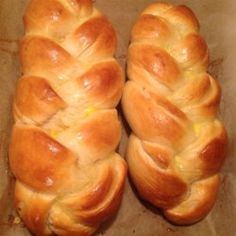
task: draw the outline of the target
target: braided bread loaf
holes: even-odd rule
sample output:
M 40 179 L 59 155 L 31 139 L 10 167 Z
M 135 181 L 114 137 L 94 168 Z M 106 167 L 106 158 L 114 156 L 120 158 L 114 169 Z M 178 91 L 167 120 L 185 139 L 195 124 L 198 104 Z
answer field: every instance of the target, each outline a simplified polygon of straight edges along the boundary
M 30 230 L 37 235 L 91 235 L 103 221 L 115 213 L 120 203 L 126 174 L 126 165 L 124 161 L 115 151 L 121 137 L 121 128 L 115 108 L 120 99 L 124 83 L 124 78 L 121 68 L 113 56 L 116 48 L 117 41 L 115 33 L 107 18 L 94 8 L 91 0 L 31 0 L 27 8 L 24 17 L 26 33 L 21 43 L 20 57 L 23 75 L 18 82 L 14 106 L 14 113 L 16 122 L 13 129 L 10 147 L 10 167 L 16 178 L 15 197 L 16 206 L 20 215 Z
M 133 132 L 130 136 L 127 151 L 127 159 L 131 177 L 141 197 L 149 201 L 156 206 L 161 208 L 168 219 L 177 224 L 191 224 L 203 218 L 210 210 L 215 202 L 219 184 L 219 170 L 224 160 L 227 141 L 226 131 L 221 123 L 217 118 L 217 112 L 220 99 L 220 89 L 218 84 L 206 71 L 208 64 L 208 49 L 206 43 L 199 34 L 199 24 L 191 10 L 184 6 L 174 6 L 162 3 L 155 3 L 146 8 L 132 30 L 132 36 L 128 59 L 128 76 L 130 80 L 126 83 L 122 100 L 124 113 Z

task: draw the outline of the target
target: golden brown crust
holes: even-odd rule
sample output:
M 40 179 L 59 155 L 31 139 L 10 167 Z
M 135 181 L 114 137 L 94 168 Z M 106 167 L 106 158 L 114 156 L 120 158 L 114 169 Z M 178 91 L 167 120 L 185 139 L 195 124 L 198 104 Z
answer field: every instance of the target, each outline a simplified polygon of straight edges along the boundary
M 41 73 L 47 73 L 58 74 L 62 70 L 67 68 L 73 63 L 73 59 L 71 55 L 67 51 L 54 41 L 50 39 L 44 37 L 36 36 L 28 36 L 26 35 L 22 41 L 21 44 L 20 56 L 22 67 L 22 71 L 24 75 L 41 75 Z
M 141 197 L 149 201 L 158 207 L 162 208 L 165 215 L 169 220 L 177 224 L 192 224 L 206 216 L 213 206 L 216 199 L 219 183 L 218 173 L 225 159 L 227 140 L 227 134 L 217 115 L 221 92 L 218 83 L 206 72 L 208 64 L 208 48 L 204 40 L 199 33 L 199 23 L 191 10 L 184 6 L 175 6 L 163 3 L 154 3 L 147 7 L 137 21 L 132 30 L 131 41 L 128 53 L 128 75 L 130 80 L 126 83 L 122 99 L 122 107 L 128 122 L 133 132 L 130 137 L 127 149 L 127 159 L 131 177 Z
M 129 140 L 127 154 L 130 174 L 134 183 L 142 197 L 147 200 L 158 206 L 165 208 L 170 206 L 174 206 L 180 200 L 187 190 L 187 186 L 185 182 L 173 171 L 168 168 L 162 168 L 158 166 L 148 154 L 144 151 L 140 140 L 136 136 L 132 135 Z
M 10 167 L 16 178 L 15 199 L 16 208 L 29 230 L 36 235 L 82 235 L 87 236 L 93 234 L 101 224 L 117 211 L 121 201 L 126 174 L 126 165 L 123 159 L 115 152 L 121 137 L 121 128 L 117 113 L 115 109 L 121 97 L 124 81 L 124 77 L 120 66 L 113 56 L 116 49 L 117 39 L 113 28 L 105 16 L 95 9 L 90 0 L 31 0 L 24 15 L 25 35 L 21 42 L 20 58 L 23 76 L 19 79 L 14 104 L 14 114 L 16 123 L 13 128 L 9 152 Z
M 167 86 L 173 86 L 173 84 L 177 83 L 180 78 L 181 74 L 180 75 L 180 70 L 174 59 L 167 53 L 163 50 L 157 47 L 150 45 L 137 44 L 129 47 L 129 57 L 132 62 L 135 66 L 140 67 L 147 72 L 153 77 L 161 83 L 162 83 Z M 168 70 L 165 69 L 168 68 Z
M 98 63 L 80 77 L 77 80 L 79 88 L 84 92 L 86 97 L 92 102 L 90 103 L 96 103 L 100 105 L 98 106 L 111 108 L 117 105 L 120 99 L 123 87 L 123 80 L 121 80 L 122 76 L 122 72 L 118 63 L 114 60 L 115 61 L 104 62 Z
M 71 174 L 76 157 L 66 148 L 43 132 L 42 130 L 35 127 L 21 126 L 15 126 L 13 131 L 12 136 L 10 151 L 10 163 L 12 171 L 18 180 L 33 188 L 37 191 L 55 191 L 62 186 L 67 184 L 70 179 Z
M 191 187 L 191 192 L 187 199 L 183 201 L 175 207 L 165 210 L 164 211 L 164 215 L 170 220 L 178 224 L 191 224 L 196 222 L 200 220 L 207 215 L 213 206 L 216 200 L 220 182 L 219 176 L 216 175 L 209 178 L 193 183 Z
M 60 109 L 62 109 L 65 107 L 65 103 L 59 96 L 52 88 L 48 82 L 44 79 L 39 77 L 31 76 L 27 76 L 29 77 L 24 77 L 19 79 L 16 92 L 15 99 L 15 109 L 17 109 L 16 113 L 22 113 L 36 123 L 40 123 L 44 121 L 51 116 Z
M 108 21 L 104 16 L 99 16 L 90 19 L 83 24 L 75 31 L 74 38 L 76 40 L 78 39 L 80 44 L 83 45 L 84 49 L 83 51 L 88 51 L 87 53 L 90 51 L 96 50 L 97 52 L 97 57 L 100 53 L 102 57 L 103 56 L 106 56 L 114 53 L 114 51 L 116 47 L 117 41 L 114 30 L 111 25 Z M 103 45 L 107 45 L 104 48 Z

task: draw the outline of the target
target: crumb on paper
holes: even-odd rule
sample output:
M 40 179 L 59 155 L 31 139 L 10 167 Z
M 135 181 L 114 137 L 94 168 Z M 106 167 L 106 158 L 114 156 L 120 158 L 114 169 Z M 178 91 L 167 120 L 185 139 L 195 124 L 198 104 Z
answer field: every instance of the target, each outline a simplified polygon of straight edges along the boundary
M 15 218 L 14 216 L 13 224 L 20 224 L 21 222 L 21 221 L 20 217 L 16 216 Z
M 9 215 L 8 218 L 8 224 L 11 225 L 18 225 L 22 223 L 22 222 L 19 216 Z

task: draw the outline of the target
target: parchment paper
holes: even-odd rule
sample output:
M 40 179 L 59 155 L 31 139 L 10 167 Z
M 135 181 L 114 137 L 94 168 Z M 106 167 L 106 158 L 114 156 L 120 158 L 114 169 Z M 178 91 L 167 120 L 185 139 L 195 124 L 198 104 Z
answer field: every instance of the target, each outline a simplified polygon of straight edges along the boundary
M 222 89 L 221 116 L 226 126 L 230 140 L 228 156 L 221 173 L 222 181 L 221 187 L 217 201 L 211 213 L 202 221 L 194 225 L 186 227 L 180 226 L 175 226 L 167 222 L 162 216 L 159 211 L 148 204 L 140 201 L 131 185 L 129 180 L 127 180 L 125 191 L 121 207 L 116 216 L 108 222 L 102 226 L 97 235 L 116 236 L 193 236 L 219 236 L 223 235 L 232 236 L 236 235 L 236 186 L 234 186 L 236 179 L 235 141 L 236 131 L 236 124 L 235 120 L 236 114 L 236 99 L 235 95 L 236 87 L 236 82 L 234 81 L 236 74 L 236 1 L 232 0 L 227 0 L 223 1 L 217 0 L 191 0 L 169 0 L 168 3 L 179 4 L 185 4 L 193 10 L 199 19 L 201 26 L 201 32 L 209 46 L 211 63 L 209 69 L 213 76 L 220 82 Z M 0 0 L 0 235 L 7 236 L 25 236 L 30 235 L 22 223 L 18 221 L 13 210 L 12 203 L 13 187 L 14 181 L 10 173 L 7 168 L 7 150 L 12 122 L 11 107 L 16 81 L 20 74 L 17 54 L 18 46 L 18 40 L 23 34 L 22 15 L 28 0 Z M 97 0 L 95 4 L 103 13 L 107 15 L 115 28 L 119 39 L 119 44 L 117 53 L 117 57 L 125 70 L 126 56 L 130 32 L 132 26 L 141 12 L 153 0 Z M 127 137 L 127 131 L 123 128 L 123 135 L 119 151 L 124 156 Z

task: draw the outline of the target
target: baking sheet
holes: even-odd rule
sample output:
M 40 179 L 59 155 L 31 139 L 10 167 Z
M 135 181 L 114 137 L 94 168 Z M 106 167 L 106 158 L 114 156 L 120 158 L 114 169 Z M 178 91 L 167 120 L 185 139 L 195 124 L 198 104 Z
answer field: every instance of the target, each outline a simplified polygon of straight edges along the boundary
M 97 235 L 116 236 L 122 235 L 127 236 L 133 235 L 140 236 L 207 236 L 236 235 L 236 186 L 234 186 L 236 179 L 235 141 L 236 137 L 236 123 L 234 119 L 236 116 L 236 97 L 234 96 L 236 89 L 236 82 L 234 81 L 236 74 L 236 49 L 235 45 L 236 39 L 236 16 L 235 12 L 236 6 L 236 1 L 232 0 L 227 0 L 223 1 L 217 0 L 200 0 L 196 1 L 186 0 L 171 0 L 167 1 L 162 1 L 176 4 L 185 4 L 193 10 L 199 19 L 201 26 L 201 32 L 208 44 L 210 51 L 210 58 L 211 62 L 209 70 L 220 83 L 222 88 L 221 116 L 226 126 L 230 140 L 228 156 L 221 173 L 222 181 L 221 187 L 217 201 L 211 213 L 202 221 L 194 225 L 185 227 L 172 225 L 165 220 L 157 209 L 139 200 L 129 181 L 127 180 L 125 191 L 121 207 L 116 216 L 108 222 L 102 226 Z M 23 35 L 22 15 L 28 0 L 0 0 L 0 94 L 1 98 L 0 103 L 0 235 L 7 236 L 25 236 L 30 235 L 22 223 L 16 220 L 12 205 L 12 191 L 14 182 L 10 173 L 7 168 L 7 150 L 12 122 L 11 107 L 16 81 L 20 74 L 19 65 L 17 54 L 19 38 Z M 103 13 L 107 15 L 117 32 L 119 41 L 117 58 L 125 70 L 126 56 L 130 32 L 132 26 L 140 13 L 153 0 L 98 0 L 94 3 Z M 127 137 L 126 129 L 123 129 L 123 135 L 120 147 L 120 153 L 124 156 Z

